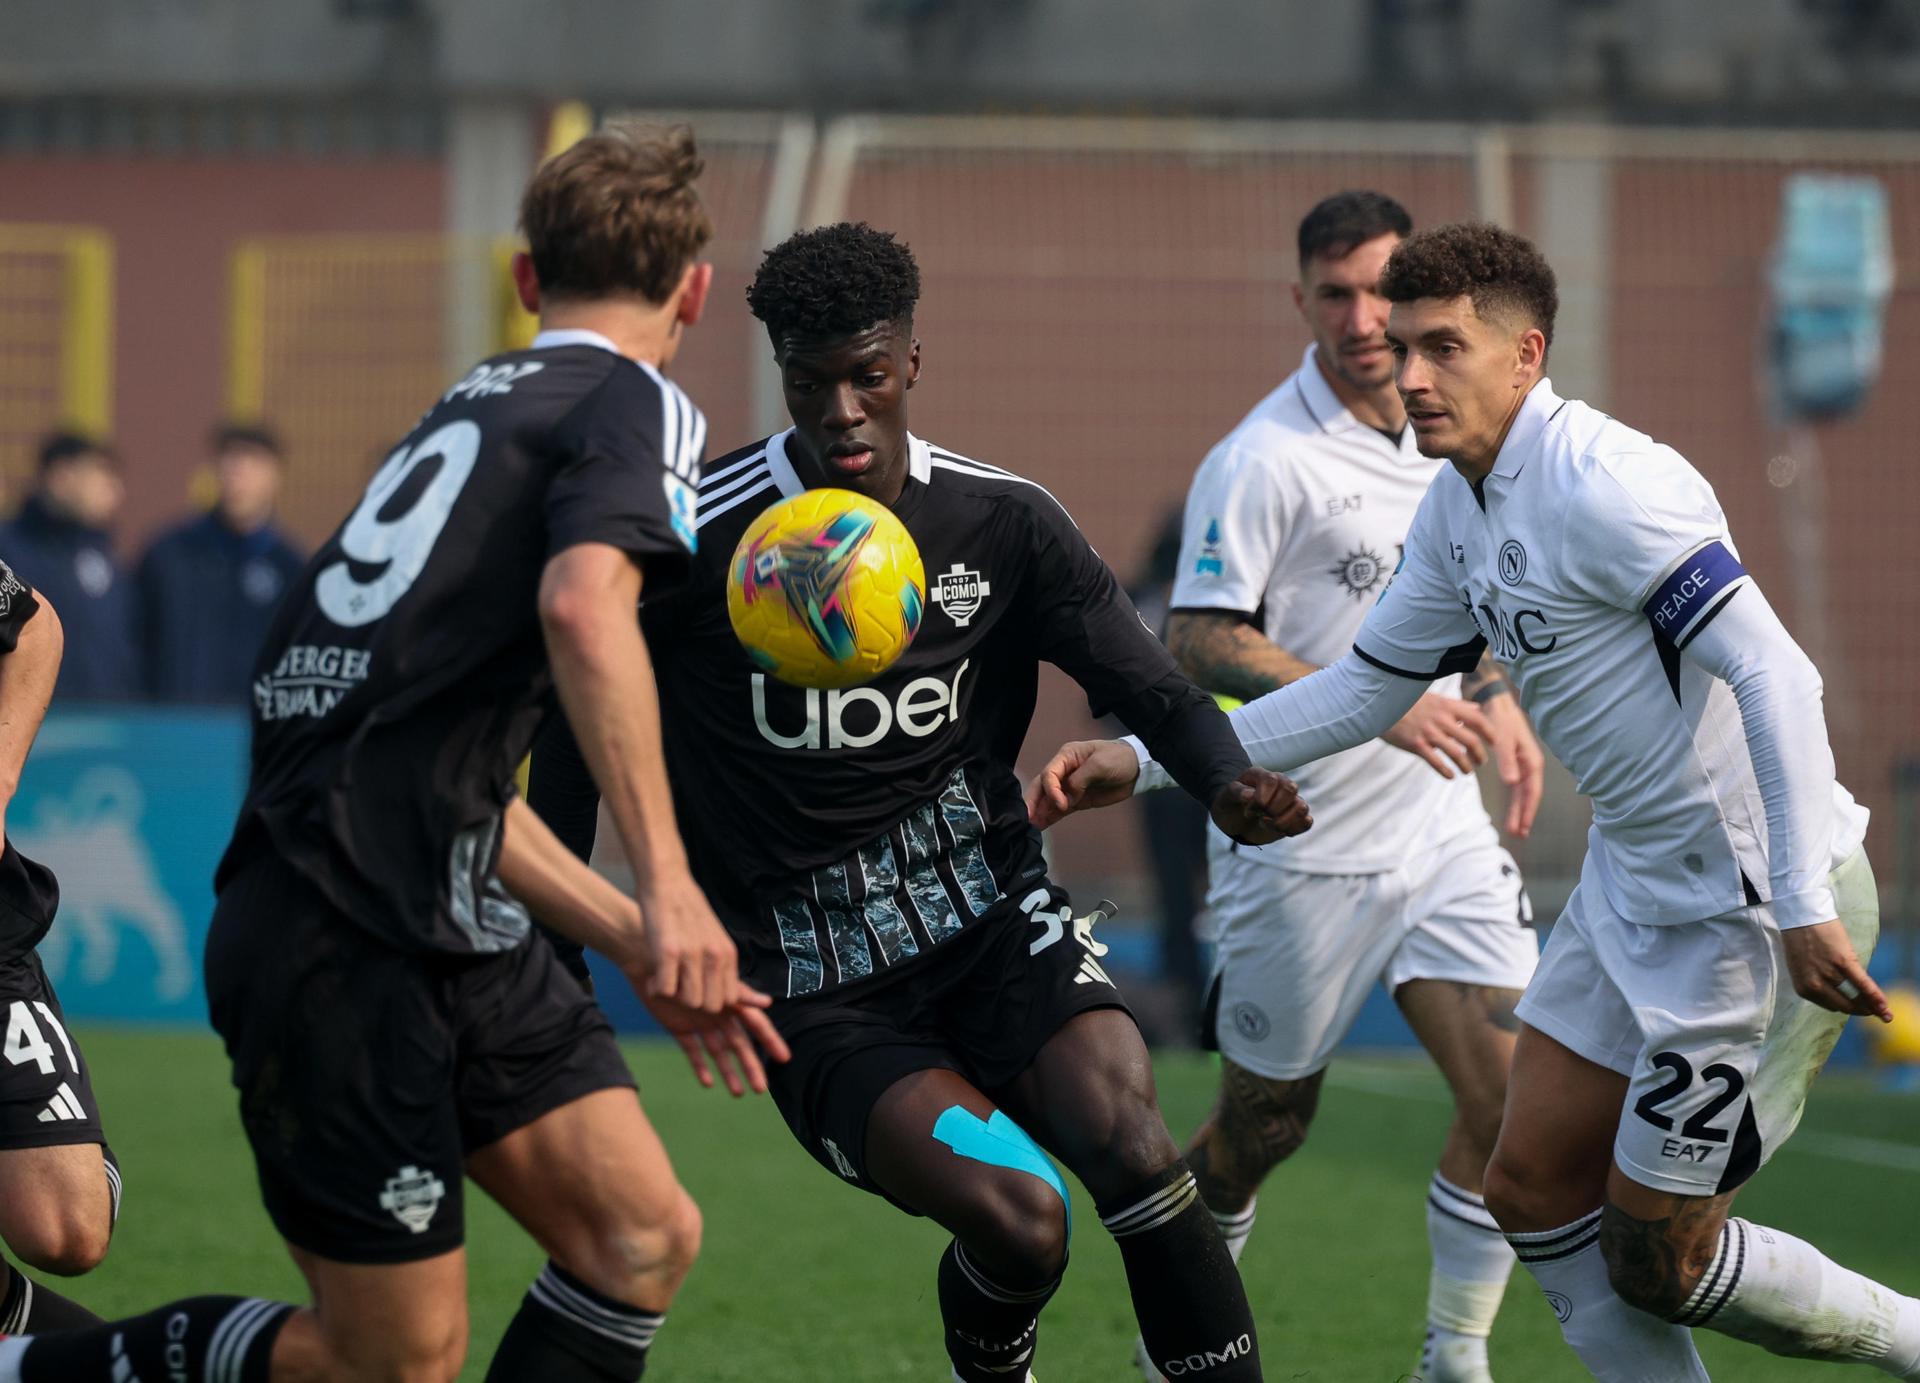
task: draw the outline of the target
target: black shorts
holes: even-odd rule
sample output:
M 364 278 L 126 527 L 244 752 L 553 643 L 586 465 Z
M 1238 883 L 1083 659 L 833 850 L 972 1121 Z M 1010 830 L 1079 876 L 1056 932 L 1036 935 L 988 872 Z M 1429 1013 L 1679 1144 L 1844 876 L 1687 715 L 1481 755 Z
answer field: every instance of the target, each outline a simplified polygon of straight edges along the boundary
M 0 1052 L 0 1150 L 106 1142 L 85 1056 L 68 1031 L 60 1003 L 36 953 L 31 952 L 0 963 L 0 1011 L 5 1017 L 4 1040 Z
M 774 1003 L 770 1016 L 793 1051 L 789 1064 L 768 1067 L 771 1093 L 794 1135 L 824 1167 L 867 1191 L 887 1195 L 866 1176 L 865 1141 L 869 1115 L 884 1091 L 906 1075 L 931 1068 L 957 1071 L 993 1099 L 1028 1068 L 1046 1042 L 1078 1013 L 1127 1006 L 1086 940 L 1066 915 L 1066 894 L 1049 886 L 1048 901 L 1026 913 L 1009 907 L 1001 917 L 981 919 L 899 975 L 885 975 L 842 992 Z
M 413 1261 L 449 1251 L 463 1242 L 462 1191 L 466 1156 L 591 1091 L 634 1084 L 603 1014 L 538 937 L 508 952 L 474 957 L 398 951 L 352 923 L 286 864 L 270 857 L 247 867 L 222 891 L 207 938 L 206 975 L 211 1019 L 227 1047 L 268 1214 L 288 1243 L 335 1261 L 375 1264 Z

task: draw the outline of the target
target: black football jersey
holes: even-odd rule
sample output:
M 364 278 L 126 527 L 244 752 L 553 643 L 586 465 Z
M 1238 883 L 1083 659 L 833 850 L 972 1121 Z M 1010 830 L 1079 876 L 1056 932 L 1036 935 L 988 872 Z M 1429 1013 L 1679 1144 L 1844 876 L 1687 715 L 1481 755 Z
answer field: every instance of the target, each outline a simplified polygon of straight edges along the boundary
M 31 951 L 50 928 L 58 902 L 58 885 L 50 869 L 18 853 L 9 838 L 0 852 L 0 961 L 13 961 Z M 23 629 L 41 607 L 33 591 L 4 561 L 0 561 L 0 658 L 15 652 Z
M 220 887 L 259 849 L 275 849 L 352 919 L 403 949 L 466 953 L 504 951 L 526 937 L 529 919 L 493 876 L 515 771 L 553 700 L 536 596 L 547 559 L 574 544 L 607 543 L 645 561 L 646 590 L 681 574 L 695 542 L 694 506 L 705 420 L 676 386 L 584 333 L 544 333 L 534 348 L 484 360 L 440 399 L 376 471 L 355 511 L 315 555 L 286 597 L 254 667 L 251 778 L 240 821 L 215 882 Z
M 805 488 L 787 455 L 789 432 L 736 452 L 710 466 L 699 492 L 699 550 L 686 583 L 642 608 L 661 695 L 667 759 L 679 821 L 696 877 L 741 947 L 745 978 L 778 998 L 817 994 L 925 956 L 977 920 L 1030 895 L 1044 874 L 1040 836 L 1029 824 L 1014 766 L 1034 708 L 1039 662 L 1056 663 L 1085 687 L 1096 714 L 1114 713 L 1163 758 L 1182 785 L 1207 801 L 1249 764 L 1224 714 L 1183 676 L 1069 516 L 1039 485 L 910 438 L 910 476 L 894 510 L 919 545 L 928 589 L 922 624 L 904 656 L 872 683 L 831 692 L 790 687 L 757 670 L 732 634 L 725 600 L 730 558 L 741 535 L 767 506 Z M 559 733 L 536 750 L 531 805 L 577 849 L 591 841 L 592 784 Z

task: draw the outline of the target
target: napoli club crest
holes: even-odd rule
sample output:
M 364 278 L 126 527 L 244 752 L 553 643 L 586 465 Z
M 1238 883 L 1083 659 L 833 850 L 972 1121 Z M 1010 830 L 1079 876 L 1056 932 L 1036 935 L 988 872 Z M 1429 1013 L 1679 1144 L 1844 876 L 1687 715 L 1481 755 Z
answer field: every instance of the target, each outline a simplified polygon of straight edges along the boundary
M 991 594 L 991 584 L 978 572 L 964 568 L 962 564 L 956 563 L 947 571 L 937 576 L 931 598 L 951 618 L 957 627 L 966 628 L 982 606 L 984 599 Z
M 1509 586 L 1518 586 L 1524 577 L 1527 567 L 1527 552 L 1519 540 L 1509 539 L 1500 548 L 1498 556 L 1498 567 L 1501 580 Z

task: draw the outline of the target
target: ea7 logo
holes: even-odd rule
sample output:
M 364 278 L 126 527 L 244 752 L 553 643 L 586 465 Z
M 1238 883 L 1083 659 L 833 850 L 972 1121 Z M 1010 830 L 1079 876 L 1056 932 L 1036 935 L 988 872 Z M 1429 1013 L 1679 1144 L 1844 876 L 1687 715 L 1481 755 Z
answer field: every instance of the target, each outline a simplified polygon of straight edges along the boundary
M 987 596 L 991 594 L 991 585 L 979 572 L 967 569 L 955 562 L 948 571 L 938 575 L 932 598 L 953 621 L 957 627 L 966 628 Z
M 1236 1339 L 1229 1341 L 1221 1351 L 1210 1350 L 1160 1362 L 1161 1371 L 1169 1378 L 1196 1376 L 1222 1365 L 1250 1357 L 1254 1351 L 1250 1333 L 1244 1333 Z

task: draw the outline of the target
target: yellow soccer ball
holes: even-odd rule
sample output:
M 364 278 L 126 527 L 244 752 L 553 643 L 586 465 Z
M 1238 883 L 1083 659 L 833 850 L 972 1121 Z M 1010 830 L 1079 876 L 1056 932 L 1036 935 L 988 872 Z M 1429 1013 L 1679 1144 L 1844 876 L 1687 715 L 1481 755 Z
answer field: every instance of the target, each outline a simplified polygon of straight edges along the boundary
M 914 640 L 925 608 L 925 576 L 916 542 L 888 508 L 852 491 L 822 487 L 773 504 L 752 522 L 736 547 L 729 567 L 728 612 L 733 631 L 755 664 L 785 683 L 810 688 L 839 688 L 869 681 L 889 668 Z
M 1920 1063 L 1920 989 L 1911 984 L 1885 985 L 1884 992 L 1895 1017 L 1891 1026 L 1872 1021 L 1862 1024 L 1875 1060 L 1888 1065 Z

